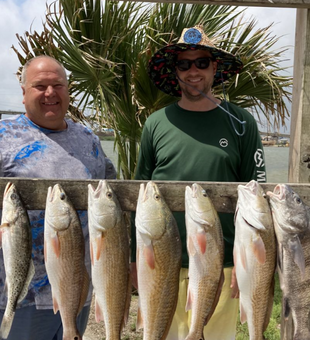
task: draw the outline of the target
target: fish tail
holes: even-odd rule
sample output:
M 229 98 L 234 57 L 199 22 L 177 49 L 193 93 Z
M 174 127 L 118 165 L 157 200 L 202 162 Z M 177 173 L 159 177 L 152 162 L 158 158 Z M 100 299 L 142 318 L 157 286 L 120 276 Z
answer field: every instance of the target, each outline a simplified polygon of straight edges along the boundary
M 0 332 L 0 339 L 7 339 L 13 322 L 15 312 L 14 314 L 14 312 L 9 315 L 4 314 L 1 325 Z

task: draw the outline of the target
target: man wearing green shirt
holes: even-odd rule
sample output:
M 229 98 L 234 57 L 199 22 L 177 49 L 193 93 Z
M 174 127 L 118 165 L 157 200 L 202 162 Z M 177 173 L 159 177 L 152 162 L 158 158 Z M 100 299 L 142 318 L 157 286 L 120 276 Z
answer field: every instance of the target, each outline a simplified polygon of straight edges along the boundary
M 140 180 L 212 181 L 231 182 L 247 182 L 253 179 L 262 182 L 266 181 L 265 165 L 262 145 L 255 119 L 245 110 L 213 96 L 212 87 L 237 74 L 242 68 L 242 62 L 235 56 L 214 46 L 205 34 L 200 26 L 195 27 L 183 30 L 182 36 L 177 44 L 166 46 L 155 53 L 149 64 L 149 74 L 156 87 L 168 94 L 180 98 L 179 101 L 152 114 L 147 120 L 144 126 L 141 141 L 141 146 L 135 179 Z M 220 217 L 225 241 L 225 250 L 224 269 L 225 279 L 219 303 L 212 317 L 205 328 L 204 335 L 206 339 L 219 340 L 231 340 L 235 338 L 238 309 L 238 288 L 233 268 L 233 255 L 234 229 L 233 214 L 220 213 Z M 188 277 L 188 256 L 186 246 L 186 231 L 184 213 L 174 213 L 181 236 L 183 251 L 178 304 L 167 340 L 184 340 L 188 334 L 190 319 L 189 313 L 185 311 Z M 132 246 L 132 270 L 135 277 L 135 244 Z

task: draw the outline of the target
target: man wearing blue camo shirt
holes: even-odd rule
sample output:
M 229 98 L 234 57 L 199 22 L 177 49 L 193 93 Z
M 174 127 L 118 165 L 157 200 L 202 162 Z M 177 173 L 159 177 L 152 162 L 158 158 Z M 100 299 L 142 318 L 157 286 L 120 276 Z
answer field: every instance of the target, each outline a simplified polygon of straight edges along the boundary
M 82 179 L 94 179 L 115 178 L 116 174 L 114 166 L 104 153 L 99 140 L 87 127 L 64 118 L 69 105 L 69 99 L 68 84 L 65 70 L 59 62 L 49 56 L 41 56 L 32 59 L 25 64 L 21 78 L 23 97 L 26 113 L 12 119 L 5 119 L 0 121 L 0 176 L 7 177 Z M 43 247 L 44 227 L 44 211 L 28 211 L 31 224 L 33 241 L 32 255 L 35 266 L 35 274 L 31 283 L 26 297 L 17 308 L 8 340 L 62 340 L 62 326 L 59 313 L 54 314 L 52 297 L 44 263 Z M 89 240 L 86 211 L 78 211 L 85 239 L 85 263 L 90 274 Z M 1 322 L 6 304 L 6 296 L 4 290 L 5 276 L 2 251 L 0 257 L 0 322 Z M 78 318 L 78 329 L 82 335 L 86 329 L 92 293 L 90 288 L 86 303 Z

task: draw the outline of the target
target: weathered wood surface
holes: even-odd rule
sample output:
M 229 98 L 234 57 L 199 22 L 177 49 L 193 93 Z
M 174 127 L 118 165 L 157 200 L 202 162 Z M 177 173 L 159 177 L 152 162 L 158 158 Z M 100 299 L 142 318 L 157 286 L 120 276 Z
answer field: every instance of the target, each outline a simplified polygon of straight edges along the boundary
M 63 180 L 11 178 L 0 178 L 0 201 L 2 207 L 3 192 L 8 181 L 15 183 L 22 197 L 27 209 L 45 209 L 47 189 L 57 183 L 61 184 L 73 203 L 76 209 L 87 210 L 87 200 L 88 184 L 92 184 L 96 188 L 100 180 Z M 220 212 L 234 212 L 237 199 L 237 187 L 239 183 L 209 182 L 198 182 L 207 192 L 212 199 L 216 209 Z M 116 194 L 124 211 L 135 211 L 136 207 L 140 184 L 148 181 L 109 180 L 110 185 Z M 186 185 L 190 185 L 195 182 L 176 182 L 165 181 L 161 182 L 156 182 L 167 203 L 172 211 L 184 211 L 184 198 Z M 291 187 L 298 193 L 305 203 L 310 205 L 310 184 L 290 184 Z M 265 183 L 262 186 L 266 192 L 268 190 L 272 191 L 277 183 Z
M 309 92 L 310 84 L 310 10 L 301 9 L 297 10 L 296 24 L 295 50 L 294 61 L 294 77 L 292 111 L 291 128 L 289 167 L 289 181 L 296 182 L 310 183 L 310 136 L 309 132 L 310 126 L 310 112 L 309 108 L 310 102 Z
M 310 8 L 310 0 L 186 0 L 188 1 L 180 0 L 135 0 L 141 2 L 147 2 L 176 3 L 185 3 L 183 2 L 190 3 L 203 4 L 220 5 L 243 6 L 271 7 L 294 8 Z

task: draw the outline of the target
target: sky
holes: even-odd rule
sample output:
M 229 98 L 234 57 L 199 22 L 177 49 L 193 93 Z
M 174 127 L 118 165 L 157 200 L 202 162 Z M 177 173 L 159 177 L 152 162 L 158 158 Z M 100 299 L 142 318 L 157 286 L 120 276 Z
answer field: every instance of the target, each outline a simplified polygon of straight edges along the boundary
M 22 94 L 18 81 L 15 74 L 20 65 L 16 53 L 11 49 L 12 45 L 20 50 L 16 33 L 23 37 L 27 30 L 41 32 L 46 10 L 46 0 L 0 0 L 0 65 L 0 110 L 23 111 Z M 289 67 L 293 65 L 294 51 L 295 29 L 296 10 L 289 8 L 274 8 L 248 7 L 245 12 L 245 18 L 253 18 L 257 20 L 256 28 L 262 28 L 274 23 L 271 33 L 280 37 L 279 41 L 276 47 L 279 48 L 287 47 L 289 49 L 285 55 L 285 59 L 289 59 L 281 65 Z M 48 0 L 47 3 L 51 3 L 53 0 Z M 288 71 L 292 74 L 293 68 Z

